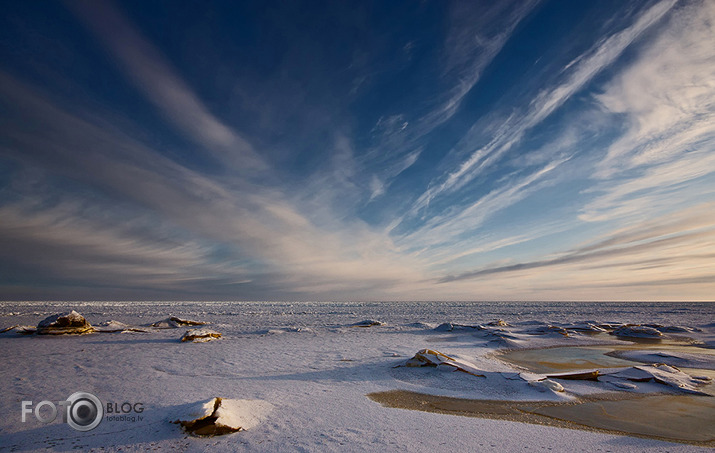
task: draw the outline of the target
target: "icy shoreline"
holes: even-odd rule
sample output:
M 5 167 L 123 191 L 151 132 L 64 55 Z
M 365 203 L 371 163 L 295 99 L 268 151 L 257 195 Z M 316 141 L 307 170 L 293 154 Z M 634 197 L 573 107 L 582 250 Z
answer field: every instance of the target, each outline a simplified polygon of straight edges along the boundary
M 568 328 L 586 321 L 655 324 L 696 328 L 691 332 L 663 333 L 668 338 L 691 337 L 707 345 L 713 342 L 713 304 L 651 304 L 630 306 L 622 304 L 584 306 L 582 310 L 555 315 L 556 305 L 539 306 L 498 304 L 375 304 L 277 303 L 265 305 L 254 303 L 122 304 L 118 303 L 1 304 L 0 329 L 15 324 L 35 324 L 46 315 L 73 308 L 81 312 L 93 326 L 112 319 L 130 326 L 147 325 L 172 313 L 184 318 L 204 321 L 223 334 L 221 340 L 203 344 L 182 344 L 179 339 L 186 329 L 156 329 L 151 332 L 99 333 L 77 337 L 26 337 L 9 332 L 0 335 L 0 347 L 7 352 L 2 377 L 8 388 L 0 400 L 0 409 L 7 415 L 0 423 L 0 446 L 23 451 L 79 447 L 113 449 L 188 448 L 192 450 L 283 451 L 340 451 L 346 448 L 373 451 L 422 450 L 446 445 L 452 448 L 488 451 L 522 450 L 526 444 L 534 448 L 606 448 L 622 451 L 698 451 L 697 446 L 497 420 L 478 419 L 386 408 L 366 398 L 366 394 L 400 389 L 453 397 L 558 401 L 594 391 L 588 383 L 565 384 L 567 395 L 518 387 L 514 384 L 484 385 L 490 378 L 426 369 L 393 368 L 427 347 L 455 356 L 494 376 L 516 372 L 513 367 L 491 356 L 514 341 L 518 348 L 565 345 L 587 345 L 605 341 L 620 345 L 625 341 L 612 335 L 587 333 L 574 328 L 568 337 L 551 327 Z M 141 420 L 106 421 L 88 433 L 76 432 L 64 424 L 23 423 L 19 420 L 20 400 L 62 399 L 79 390 L 95 393 L 103 402 L 141 402 L 145 408 Z M 262 423 L 250 430 L 207 440 L 188 438 L 169 421 L 182 407 L 215 397 L 268 401 L 275 409 Z M 434 329 L 446 321 L 455 326 L 481 326 L 444 330 Z M 367 319 L 382 321 L 360 329 L 353 326 Z M 511 327 L 485 324 L 502 317 Z M 421 436 L 423 426 L 429 426 L 433 436 Z

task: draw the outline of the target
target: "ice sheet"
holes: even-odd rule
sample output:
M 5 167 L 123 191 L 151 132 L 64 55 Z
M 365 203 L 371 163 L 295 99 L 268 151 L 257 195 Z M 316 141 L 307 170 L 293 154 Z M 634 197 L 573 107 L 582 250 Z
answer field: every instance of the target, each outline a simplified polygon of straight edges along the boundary
M 434 327 L 445 322 L 485 326 L 487 333 L 503 330 L 521 347 L 600 343 L 597 334 L 533 335 L 528 332 L 542 325 L 569 326 L 587 322 L 594 324 L 653 323 L 701 328 L 702 332 L 677 333 L 704 342 L 713 341 L 713 328 L 703 325 L 713 318 L 713 305 L 644 304 L 634 308 L 617 304 L 589 304 L 581 305 L 535 304 L 404 303 L 394 304 L 322 303 L 82 303 L 69 303 L 1 304 L 0 329 L 16 325 L 35 325 L 50 314 L 76 309 L 94 325 L 111 318 L 128 326 L 148 325 L 172 313 L 183 319 L 204 321 L 223 334 L 223 339 L 193 348 L 177 341 L 183 330 L 153 329 L 147 333 L 101 333 L 77 337 L 20 336 L 13 330 L 0 334 L 0 350 L 4 351 L 2 374 L 4 391 L 0 399 L 0 412 L 7 415 L 0 420 L 0 446 L 27 451 L 103 448 L 107 450 L 183 449 L 193 451 L 346 451 L 408 451 L 443 450 L 484 451 L 563 450 L 662 451 L 699 451 L 699 446 L 509 422 L 385 408 L 364 396 L 372 392 L 400 389 L 471 398 L 538 400 L 574 397 L 537 390 L 518 377 L 518 370 L 492 356 L 501 347 L 473 331 L 435 332 Z M 268 402 L 274 409 L 250 430 L 211 439 L 187 438 L 170 420 L 184 408 L 217 395 Z M 94 430 L 83 434 L 58 421 L 44 426 L 35 420 L 20 421 L 20 400 L 63 400 L 78 390 L 96 394 L 103 403 L 142 402 L 144 412 L 127 414 L 125 420 L 104 421 Z M 434 369 L 392 368 L 426 347 L 467 361 L 486 373 L 486 378 Z M 575 381 L 563 384 L 567 391 L 589 392 L 593 383 Z M 367 328 L 346 328 L 365 319 L 379 319 L 384 325 Z M 487 325 L 500 318 L 511 326 Z M 605 333 L 606 341 L 621 341 Z

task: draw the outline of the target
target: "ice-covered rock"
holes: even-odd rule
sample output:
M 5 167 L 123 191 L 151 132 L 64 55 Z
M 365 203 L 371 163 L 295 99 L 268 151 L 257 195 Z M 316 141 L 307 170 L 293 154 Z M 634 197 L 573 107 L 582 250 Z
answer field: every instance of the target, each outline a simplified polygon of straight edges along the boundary
M 455 358 L 449 356 L 438 351 L 427 349 L 422 349 L 415 354 L 415 356 L 407 360 L 403 365 L 407 367 L 422 367 L 426 366 L 437 367 L 447 367 L 451 368 L 455 371 L 461 371 L 479 377 L 486 377 L 481 370 L 478 369 L 468 362 Z
M 478 326 L 480 330 L 474 335 L 488 340 L 488 345 L 492 347 L 508 347 L 506 348 L 518 347 L 520 344 L 518 337 L 506 330 L 501 328 L 490 329 Z
M 480 329 L 480 326 L 465 325 L 461 324 L 457 324 L 449 322 L 439 324 L 434 330 L 440 332 L 447 332 L 458 331 L 471 330 Z
M 34 334 L 36 331 L 36 327 L 32 326 L 20 325 L 14 325 L 1 330 L 0 329 L 0 333 L 12 332 L 17 334 L 26 335 Z
M 659 324 L 644 324 L 645 326 L 654 328 L 658 330 L 663 333 L 684 333 L 701 332 L 701 329 L 684 326 L 677 326 L 673 325 L 667 326 Z
M 611 332 L 611 334 L 619 337 L 640 338 L 657 338 L 662 337 L 662 333 L 658 330 L 652 327 L 645 326 L 641 325 L 627 324 L 616 329 Z
M 189 330 L 185 333 L 181 339 L 181 342 L 188 342 L 201 343 L 210 341 L 220 339 L 222 335 L 218 332 L 207 328 L 200 328 L 198 329 L 193 329 Z
M 190 407 L 172 423 L 180 424 L 185 431 L 196 436 L 211 436 L 227 434 L 250 429 L 258 425 L 263 418 L 274 408 L 270 403 L 260 400 L 237 400 L 216 397 L 209 400 L 200 402 Z
M 538 327 L 527 332 L 528 334 L 533 335 L 540 335 L 557 334 L 565 337 L 569 336 L 568 331 L 564 328 L 559 326 L 553 325 L 547 325 L 545 326 Z
M 607 331 L 612 331 L 624 326 L 626 325 L 622 323 L 610 322 L 602 322 L 597 324 L 597 326 Z
M 261 335 L 276 335 L 288 333 L 315 333 L 312 329 L 305 327 L 283 327 L 281 328 L 267 329 L 256 332 Z
M 109 333 L 116 332 L 147 332 L 147 330 L 131 326 L 121 322 L 113 320 L 102 322 L 94 326 L 95 330 L 99 332 Z
M 579 332 L 577 333 L 593 334 L 607 332 L 607 330 L 595 324 L 588 322 L 578 323 L 569 325 L 561 326 L 568 331 Z
M 57 314 L 49 316 L 40 322 L 37 327 L 37 334 L 41 335 L 52 334 L 50 335 L 72 334 L 77 335 L 95 332 L 93 328 L 82 315 L 73 310 L 66 313 Z
M 564 392 L 564 387 L 559 383 L 550 379 L 544 379 L 540 380 L 532 380 L 528 381 L 528 384 L 533 387 L 542 392 L 550 391 L 557 392 Z
M 364 328 L 376 326 L 382 326 L 386 324 L 382 322 L 377 320 L 366 319 L 366 320 L 361 321 L 350 325 L 349 327 L 359 327 Z
M 186 320 L 173 316 L 167 318 L 156 322 L 151 324 L 150 327 L 161 328 L 176 328 L 188 326 L 192 326 L 205 325 L 205 322 L 190 320 Z

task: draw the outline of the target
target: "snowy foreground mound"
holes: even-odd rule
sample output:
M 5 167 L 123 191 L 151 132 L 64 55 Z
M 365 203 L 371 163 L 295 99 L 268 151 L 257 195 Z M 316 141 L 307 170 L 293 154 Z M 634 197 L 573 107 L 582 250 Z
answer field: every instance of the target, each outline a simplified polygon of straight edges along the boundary
M 270 413 L 273 408 L 271 404 L 261 400 L 242 400 L 221 398 L 217 397 L 209 400 L 200 402 L 189 408 L 174 423 L 180 424 L 185 431 L 196 436 L 210 436 L 227 434 L 250 429 L 258 425 L 263 418 Z

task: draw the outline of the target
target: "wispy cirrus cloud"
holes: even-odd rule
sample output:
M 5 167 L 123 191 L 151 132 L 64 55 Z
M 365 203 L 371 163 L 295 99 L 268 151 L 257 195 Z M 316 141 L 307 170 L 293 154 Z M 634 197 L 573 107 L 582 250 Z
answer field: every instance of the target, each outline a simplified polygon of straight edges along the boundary
M 444 60 L 439 62 L 442 67 L 434 98 L 430 100 L 428 111 L 419 117 L 408 119 L 403 113 L 380 117 L 373 130 L 377 135 L 377 145 L 369 155 L 371 164 L 381 167 L 386 156 L 397 156 L 398 161 L 389 163 L 390 170 L 374 173 L 370 179 L 371 201 L 385 192 L 395 177 L 415 163 L 423 148 L 425 137 L 437 128 L 451 119 L 459 109 L 464 99 L 480 80 L 484 71 L 501 51 L 518 26 L 539 4 L 540 0 L 510 0 L 498 2 L 483 2 L 457 1 L 449 4 L 449 24 L 443 47 Z
M 279 187 L 257 185 L 240 178 L 218 180 L 178 164 L 155 150 L 114 128 L 106 127 L 109 121 L 90 115 L 76 115 L 55 104 L 4 73 L 1 94 L 15 114 L 5 125 L 4 136 L 10 145 L 2 148 L 2 156 L 81 184 L 85 189 L 65 195 L 69 200 L 60 205 L 54 198 L 43 194 L 49 187 L 15 189 L 5 188 L 6 197 L 23 197 L 25 208 L 5 206 L 8 221 L 3 223 L 3 231 L 14 244 L 6 257 L 21 266 L 41 266 L 46 273 L 71 280 L 81 279 L 84 271 L 94 263 L 114 263 L 96 267 L 95 276 L 107 285 L 121 287 L 144 282 L 164 289 L 178 280 L 191 283 L 195 290 L 211 280 L 221 297 L 231 297 L 237 290 L 251 292 L 251 285 L 296 296 L 309 291 L 316 294 L 333 291 L 355 294 L 376 289 L 386 290 L 423 278 L 419 265 L 410 258 L 399 256 L 389 238 L 360 222 L 336 220 L 328 224 L 317 225 L 302 212 L 307 207 L 300 204 L 300 197 L 287 197 Z M 53 242 L 58 243 L 54 261 L 37 262 L 38 250 Z M 123 212 L 119 206 L 136 217 L 143 228 L 126 218 L 116 218 Z M 157 219 L 156 236 L 147 233 L 151 219 Z M 228 283 L 238 281 L 250 285 L 245 289 L 237 289 Z M 66 209 L 66 203 L 90 207 L 81 209 Z M 117 203 L 109 213 L 101 207 L 107 203 Z M 166 271 L 150 272 L 153 263 Z M 76 256 L 71 265 L 61 256 Z M 34 210 L 27 200 L 37 196 Z M 125 224 L 126 229 L 116 230 L 115 223 Z M 252 263 L 248 274 L 243 263 Z M 86 234 L 95 229 L 103 234 Z M 34 130 L 29 134 L 26 125 Z
M 563 79 L 555 86 L 541 90 L 531 101 L 526 111 L 511 114 L 498 120 L 500 124 L 495 128 L 489 143 L 475 150 L 455 169 L 434 182 L 417 200 L 411 210 L 415 214 L 430 203 L 435 197 L 451 193 L 463 187 L 494 163 L 521 141 L 525 134 L 543 121 L 604 69 L 612 64 L 635 40 L 656 23 L 676 4 L 675 0 L 666 0 L 656 4 L 640 15 L 634 23 L 625 29 L 614 33 L 601 41 L 565 68 Z M 477 124 L 457 147 L 467 149 L 474 140 L 474 135 L 482 133 L 483 125 Z
M 218 160 L 231 165 L 235 169 L 247 169 L 251 171 L 265 168 L 266 162 L 257 154 L 252 145 L 233 129 L 214 115 L 178 75 L 167 60 L 124 16 L 111 2 L 105 1 L 99 2 L 88 0 L 67 0 L 67 4 L 94 34 L 102 40 L 117 59 L 117 64 L 164 116 L 172 122 L 180 133 L 185 134 L 202 146 Z
M 452 86 L 445 92 L 439 106 L 420 120 L 420 127 L 434 127 L 445 122 L 455 114 L 465 97 L 479 81 L 485 69 L 499 53 L 523 19 L 539 4 L 540 0 L 511 0 L 496 2 L 474 2 L 466 1 L 456 2 L 451 5 L 450 18 L 450 29 L 444 45 L 446 57 L 443 77 Z
M 715 34 L 715 5 L 709 2 L 689 4 L 677 10 L 669 20 L 665 31 L 644 49 L 633 63 L 606 85 L 604 92 L 596 97 L 606 113 L 623 117 L 627 129 L 608 149 L 605 159 L 599 163 L 594 177 L 600 182 L 592 190 L 599 194 L 584 207 L 580 218 L 590 221 L 633 215 L 642 215 L 651 210 L 664 210 L 696 197 L 713 197 L 712 184 L 694 182 L 711 176 L 715 170 L 715 54 L 712 44 Z

